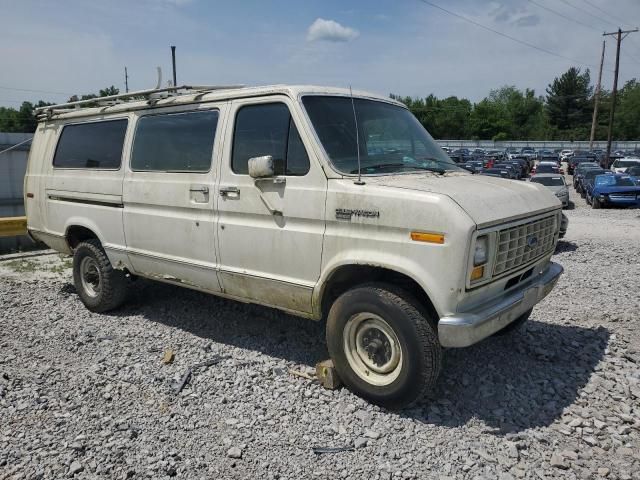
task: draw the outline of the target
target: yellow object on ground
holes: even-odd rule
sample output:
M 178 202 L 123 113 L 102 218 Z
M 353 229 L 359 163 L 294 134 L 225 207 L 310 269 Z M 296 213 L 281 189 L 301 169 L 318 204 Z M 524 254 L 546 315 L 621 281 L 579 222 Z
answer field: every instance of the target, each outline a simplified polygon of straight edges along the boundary
M 20 217 L 0 217 L 0 237 L 9 237 L 27 235 L 27 219 L 25 215 Z

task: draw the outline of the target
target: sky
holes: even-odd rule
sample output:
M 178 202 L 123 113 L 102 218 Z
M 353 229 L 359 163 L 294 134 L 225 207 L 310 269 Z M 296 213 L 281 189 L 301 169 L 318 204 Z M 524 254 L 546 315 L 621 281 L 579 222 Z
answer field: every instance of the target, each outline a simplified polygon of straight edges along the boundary
M 71 95 L 89 93 L 113 84 L 124 92 L 124 66 L 128 68 L 130 90 L 152 88 L 157 82 L 156 66 L 163 68 L 163 86 L 171 77 L 170 45 L 176 45 L 178 84 L 256 84 L 297 83 L 349 87 L 380 93 L 426 97 L 432 93 L 439 97 L 456 96 L 478 101 L 503 84 L 532 89 L 542 96 L 549 82 L 572 66 L 590 69 L 595 84 L 604 32 L 640 26 L 640 0 L 307 0 L 288 1 L 234 0 L 0 0 L 0 106 L 20 107 L 21 100 L 63 102 Z M 619 84 L 640 75 L 640 33 L 633 33 L 623 41 Z M 615 39 L 608 36 L 602 87 L 612 89 L 615 57 Z M 469 21 L 500 32 L 496 34 Z M 428 3 L 447 9 L 450 14 Z

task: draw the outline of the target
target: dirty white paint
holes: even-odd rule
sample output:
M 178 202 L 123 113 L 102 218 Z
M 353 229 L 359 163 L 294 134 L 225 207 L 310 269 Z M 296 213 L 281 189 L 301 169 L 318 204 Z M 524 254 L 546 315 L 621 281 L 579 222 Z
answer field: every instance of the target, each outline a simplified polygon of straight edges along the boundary
M 348 95 L 348 90 L 316 87 L 280 87 L 242 88 L 159 100 L 152 108 L 145 102 L 133 102 L 108 107 L 76 110 L 40 124 L 33 143 L 26 180 L 26 190 L 35 196 L 27 201 L 28 226 L 33 235 L 60 251 L 68 250 L 63 242 L 67 228 L 76 224 L 91 229 L 103 244 L 113 264 L 137 274 L 246 301 L 269 305 L 312 318 L 320 317 L 319 299 L 325 282 L 337 268 L 346 265 L 374 265 L 403 273 L 416 281 L 428 295 L 441 317 L 458 312 L 461 305 L 476 304 L 498 294 L 505 281 L 467 291 L 473 235 L 479 229 L 501 228 L 505 223 L 547 212 L 559 211 L 560 204 L 553 194 L 540 185 L 458 173 L 442 175 L 423 173 L 366 177 L 362 186 L 332 169 L 299 101 L 304 93 Z M 220 112 L 210 172 L 201 173 L 132 172 L 129 160 L 137 118 L 151 111 L 181 111 L 197 109 L 216 109 Z M 281 102 L 287 105 L 309 155 L 311 168 L 305 176 L 255 180 L 248 175 L 236 175 L 230 168 L 235 112 L 245 104 Z M 121 168 L 116 171 L 52 169 L 53 154 L 61 128 L 66 123 L 98 119 L 128 117 L 129 121 Z M 412 230 L 445 234 L 444 244 L 416 242 L 409 237 Z M 389 99 L 354 91 L 354 96 L 395 103 Z M 537 260 L 542 266 L 550 261 L 545 258 Z

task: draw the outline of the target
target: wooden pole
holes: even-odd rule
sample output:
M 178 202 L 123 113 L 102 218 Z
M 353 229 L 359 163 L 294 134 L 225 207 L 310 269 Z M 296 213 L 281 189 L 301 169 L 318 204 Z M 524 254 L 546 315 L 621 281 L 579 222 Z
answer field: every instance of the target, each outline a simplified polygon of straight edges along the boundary
M 590 137 L 589 150 L 593 150 L 593 144 L 595 135 L 595 131 L 597 123 L 597 118 L 598 106 L 601 88 L 601 83 L 603 66 L 605 51 L 606 41 L 603 41 L 601 59 L 598 80 L 595 93 L 594 108 L 592 122 L 591 132 Z

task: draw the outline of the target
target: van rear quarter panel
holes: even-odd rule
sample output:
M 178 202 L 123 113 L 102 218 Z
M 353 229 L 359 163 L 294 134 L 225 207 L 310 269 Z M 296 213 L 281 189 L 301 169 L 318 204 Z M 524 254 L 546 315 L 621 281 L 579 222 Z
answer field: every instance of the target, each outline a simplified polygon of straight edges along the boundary
M 25 195 L 24 202 L 27 219 L 27 226 L 29 230 L 38 231 L 44 230 L 46 202 L 44 193 L 47 175 L 45 171 L 47 162 L 52 160 L 52 149 L 51 144 L 55 142 L 55 138 L 57 131 L 56 127 L 51 124 L 40 123 L 35 131 L 29 154 L 26 172 L 24 182 L 24 191 Z
M 45 235 L 42 239 L 53 248 L 64 251 L 59 242 L 51 238 L 61 238 L 65 236 L 68 229 L 73 226 L 83 226 L 94 232 L 109 254 L 112 250 L 124 252 L 125 246 L 122 218 L 122 195 L 124 168 L 128 158 L 132 126 L 130 118 L 124 143 L 120 169 L 110 170 L 86 168 L 54 168 L 53 161 L 57 145 L 65 124 L 81 123 L 77 121 L 57 122 L 44 126 L 49 137 L 46 143 L 46 153 L 38 158 L 42 166 L 40 175 L 39 202 L 41 206 L 41 229 Z M 122 114 L 116 116 L 94 117 L 87 121 L 95 121 L 119 118 L 124 118 Z

